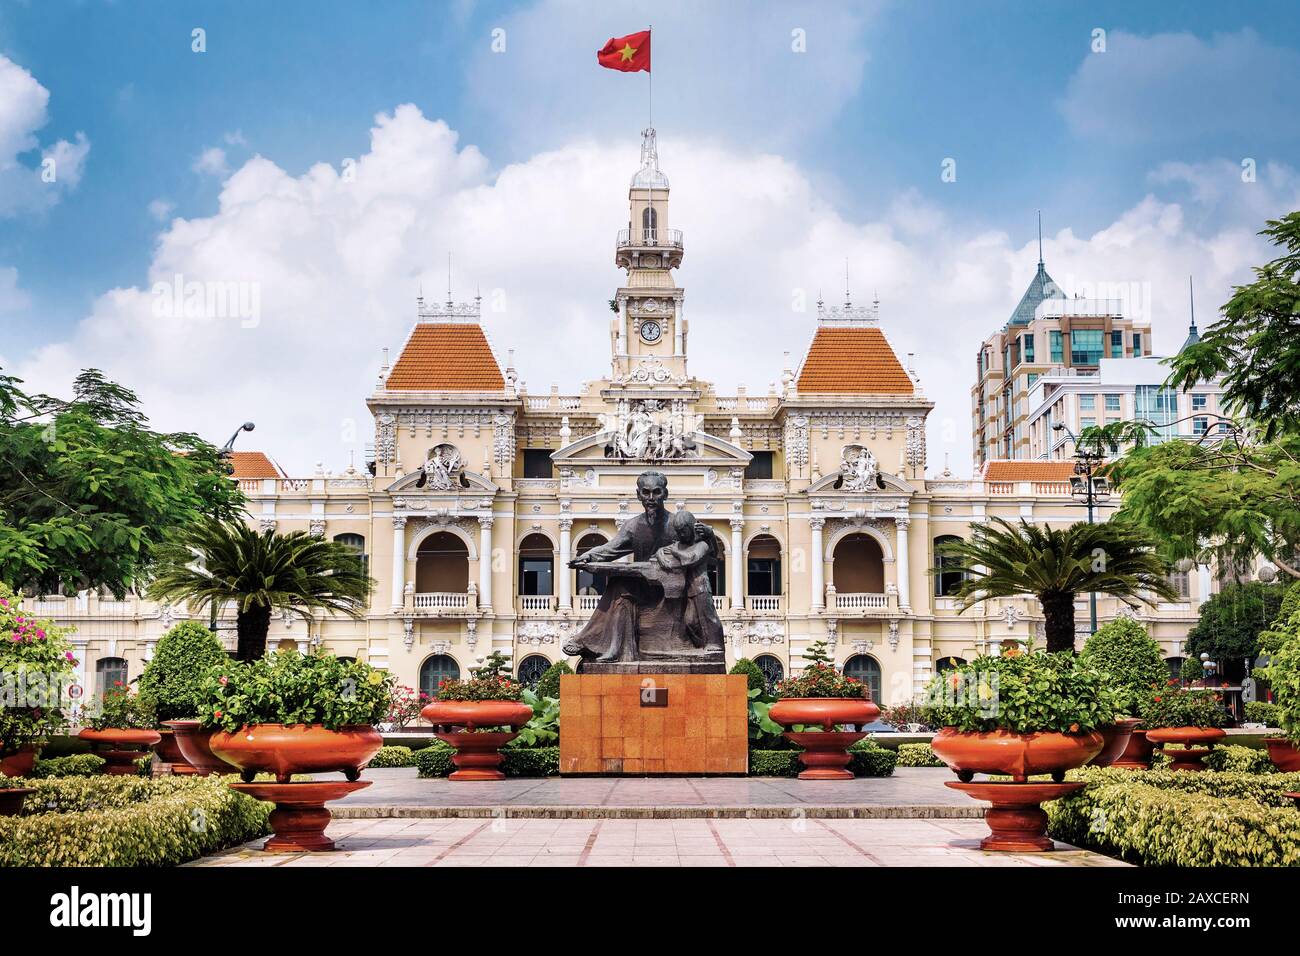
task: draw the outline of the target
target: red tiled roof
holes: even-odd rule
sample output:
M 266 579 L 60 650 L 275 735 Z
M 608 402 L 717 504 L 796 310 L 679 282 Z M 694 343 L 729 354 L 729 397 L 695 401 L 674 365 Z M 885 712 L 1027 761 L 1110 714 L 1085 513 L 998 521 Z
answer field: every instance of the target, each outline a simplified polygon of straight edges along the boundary
M 258 451 L 231 451 L 229 460 L 233 468 L 232 478 L 237 479 L 253 479 L 276 478 L 284 477 L 279 469 L 265 453 Z
M 982 478 L 986 481 L 1068 481 L 1074 474 L 1074 461 L 994 460 L 985 463 Z
M 894 353 L 882 331 L 873 327 L 819 327 L 814 337 L 799 373 L 797 388 L 799 392 L 913 394 L 914 384 Z
M 504 379 L 481 326 L 467 323 L 421 323 L 416 326 L 388 377 L 386 387 L 391 390 L 499 391 L 505 388 Z

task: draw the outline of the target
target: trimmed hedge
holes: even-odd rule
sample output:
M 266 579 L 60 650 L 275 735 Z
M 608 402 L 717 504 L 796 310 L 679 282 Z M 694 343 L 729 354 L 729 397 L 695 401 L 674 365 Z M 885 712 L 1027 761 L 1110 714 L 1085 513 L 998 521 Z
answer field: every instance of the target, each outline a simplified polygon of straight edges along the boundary
M 762 671 L 755 662 L 748 658 L 739 658 L 728 673 L 733 674 L 744 674 L 747 678 L 747 690 L 764 690 L 766 686 L 766 679 Z
M 369 763 L 367 769 L 401 768 L 415 766 L 413 752 L 409 747 L 398 745 L 383 746 Z
M 539 679 L 534 691 L 537 696 L 542 697 L 560 698 L 560 679 L 562 675 L 575 673 L 566 661 L 562 660 L 553 664 L 545 670 Z
M 1245 711 L 1248 721 L 1252 722 L 1263 723 L 1266 727 L 1273 728 L 1279 727 L 1280 715 L 1280 708 L 1276 704 L 1263 701 L 1254 701 L 1245 703 Z
M 1202 761 L 1203 765 L 1211 770 L 1255 774 L 1265 774 L 1274 773 L 1276 769 L 1265 750 L 1237 745 L 1224 745 L 1214 747 Z
M 897 766 L 904 767 L 943 767 L 947 766 L 934 753 L 929 743 L 901 743 L 897 749 Z
M 102 757 L 91 753 L 82 753 L 48 759 L 37 759 L 31 775 L 31 779 L 82 777 L 96 776 L 102 773 L 106 762 Z
M 1152 866 L 1300 866 L 1300 815 L 1281 794 L 1300 785 L 1300 774 L 1257 775 L 1204 772 L 1123 771 L 1112 768 L 1089 768 L 1070 772 L 1069 778 L 1087 780 L 1091 786 L 1071 796 L 1045 804 L 1052 838 L 1117 856 L 1129 862 Z
M 850 770 L 858 777 L 882 777 L 892 775 L 898 756 L 894 751 L 882 748 L 869 740 L 862 740 L 850 747 Z M 753 750 L 749 752 L 749 776 L 794 777 L 804 769 L 799 760 L 800 750 Z
M 557 775 L 559 771 L 559 747 L 509 747 L 501 749 L 503 760 L 501 768 L 507 776 L 526 777 L 541 777 Z M 413 754 L 413 763 L 418 769 L 418 776 L 422 778 L 446 777 L 455 769 L 452 759 L 455 749 L 441 740 Z
M 122 867 L 172 866 L 267 833 L 271 805 L 230 790 L 223 778 L 167 777 L 151 780 L 129 776 L 104 776 L 89 778 L 40 779 L 29 782 L 38 791 L 27 796 L 24 816 L 0 817 L 0 866 L 83 866 Z

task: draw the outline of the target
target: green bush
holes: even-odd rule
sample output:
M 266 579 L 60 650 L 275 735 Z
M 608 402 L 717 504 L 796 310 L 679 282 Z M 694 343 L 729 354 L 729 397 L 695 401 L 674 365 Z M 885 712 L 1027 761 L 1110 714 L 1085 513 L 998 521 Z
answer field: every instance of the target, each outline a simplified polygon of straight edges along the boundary
M 1180 678 L 1183 682 L 1190 683 L 1201 679 L 1204 675 L 1204 669 L 1199 659 L 1194 656 L 1189 656 L 1183 662 L 1180 668 Z
M 858 777 L 882 777 L 892 775 L 898 759 L 897 752 L 879 747 L 867 738 L 849 747 L 850 759 L 849 769 Z
M 546 669 L 539 679 L 534 691 L 538 697 L 548 697 L 559 699 L 560 695 L 560 679 L 562 675 L 575 673 L 566 661 L 560 660 Z
M 1221 694 L 1211 690 L 1192 690 L 1175 686 L 1167 686 L 1143 703 L 1140 713 L 1145 728 L 1150 729 L 1182 727 L 1211 728 L 1221 728 L 1229 722 L 1230 716 L 1221 703 Z
M 1119 617 L 1103 625 L 1087 639 L 1080 658 L 1107 676 L 1111 687 L 1117 694 L 1116 708 L 1124 714 L 1136 716 L 1143 701 L 1150 697 L 1155 689 L 1164 686 L 1168 677 L 1168 671 L 1157 642 L 1151 638 L 1143 626 L 1130 618 Z
M 1086 767 L 1067 773 L 1067 780 L 1080 780 L 1097 785 L 1109 785 L 1132 781 L 1137 781 L 1162 789 L 1170 789 L 1202 794 L 1215 797 L 1243 799 L 1274 807 L 1294 807 L 1294 801 L 1286 797 L 1286 793 L 1300 790 L 1300 773 L 1288 773 L 1256 774 L 1207 771 L 1195 772 L 1164 770 L 1132 771 L 1112 767 L 1104 768 Z
M 405 746 L 382 746 L 368 765 L 368 769 L 397 768 L 411 767 L 415 765 L 412 749 Z
M 1280 715 L 1278 706 L 1273 703 L 1261 701 L 1252 701 L 1245 704 L 1246 717 L 1249 722 L 1263 723 L 1267 727 L 1274 728 L 1279 727 Z
M 766 680 L 761 669 L 749 658 L 739 658 L 728 673 L 733 674 L 744 674 L 747 679 L 747 686 L 749 690 L 764 690 L 766 686 Z
M 1235 745 L 1215 746 L 1202 762 L 1206 768 L 1216 771 L 1255 774 L 1273 773 L 1275 768 L 1266 751 L 1250 747 Z
M 96 776 L 102 773 L 106 761 L 97 755 L 90 753 L 83 753 L 37 761 L 31 775 L 31 779 L 82 777 Z
M 1137 864 L 1149 866 L 1294 866 L 1300 864 L 1300 816 L 1292 806 L 1264 805 L 1250 797 L 1211 794 L 1212 789 L 1236 789 L 1240 781 L 1201 780 L 1198 785 L 1185 786 L 1171 778 L 1241 778 L 1248 781 L 1264 779 L 1264 775 L 1243 775 L 1152 771 L 1148 773 L 1117 771 L 1121 778 L 1106 778 L 1072 795 L 1046 804 L 1050 835 L 1055 839 L 1107 853 Z M 1296 775 L 1272 775 L 1291 778 L 1294 788 Z
M 139 693 L 154 700 L 159 721 L 193 719 L 198 718 L 202 704 L 201 689 L 203 680 L 212 667 L 227 664 L 230 659 L 217 636 L 204 625 L 196 621 L 184 621 L 173 626 L 159 640 L 153 656 L 138 680 Z
M 800 751 L 796 750 L 749 750 L 749 776 L 777 777 L 792 777 L 797 775 L 802 768 L 798 759 Z
M 557 775 L 559 771 L 559 747 L 514 747 L 508 746 L 501 749 L 503 760 L 501 769 L 507 776 L 526 777 L 540 777 Z M 418 768 L 418 777 L 425 778 L 446 777 L 455 769 L 452 759 L 455 749 L 441 740 L 413 754 L 414 765 Z
M 904 767 L 942 767 L 946 766 L 935 754 L 928 743 L 902 743 L 897 749 L 897 766 Z
M 1300 612 L 1296 612 L 1278 633 L 1282 635 L 1266 669 L 1277 707 L 1278 725 L 1292 741 L 1300 742 Z
M 24 816 L 0 818 L 0 866 L 75 866 L 120 867 L 173 866 L 268 833 L 267 819 L 273 806 L 229 789 L 223 778 L 167 777 L 151 780 L 128 776 L 45 779 L 30 782 L 37 792 L 28 796 Z

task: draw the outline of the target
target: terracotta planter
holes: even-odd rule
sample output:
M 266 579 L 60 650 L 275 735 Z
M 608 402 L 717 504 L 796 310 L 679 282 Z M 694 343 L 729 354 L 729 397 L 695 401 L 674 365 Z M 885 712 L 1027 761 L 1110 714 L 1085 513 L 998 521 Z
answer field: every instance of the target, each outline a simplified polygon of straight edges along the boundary
M 990 802 L 993 806 L 985 812 L 985 820 L 992 834 L 981 841 L 980 848 L 984 850 L 1011 852 L 1039 852 L 1052 850 L 1055 844 L 1047 835 L 1048 817 L 1041 807 L 1041 803 L 1068 795 L 1087 786 L 1084 782 L 1060 783 L 973 783 L 948 781 L 947 786 L 965 792 L 974 799 Z
M 1264 742 L 1267 748 L 1270 759 L 1278 770 L 1282 772 L 1300 772 L 1300 746 L 1288 739 L 1280 738 L 1265 738 Z
M 833 780 L 853 779 L 853 773 L 847 768 L 851 760 L 848 747 L 867 736 L 865 732 L 835 732 L 833 726 L 847 724 L 859 726 L 872 722 L 880 715 L 879 707 L 867 698 L 785 698 L 776 702 L 769 711 L 769 718 L 786 728 L 796 725 L 822 725 L 822 732 L 796 732 L 787 730 L 783 736 L 804 749 L 799 758 L 805 769 L 798 775 L 800 779 Z
M 1131 732 L 1128 743 L 1121 755 L 1111 766 L 1124 769 L 1145 770 L 1150 768 L 1154 750 L 1154 745 L 1147 738 L 1145 729 L 1135 728 Z
M 24 777 L 30 775 L 39 754 L 39 748 L 32 746 L 26 746 L 19 749 L 16 753 L 0 758 L 0 774 L 9 777 Z
M 27 795 L 35 792 L 35 788 L 21 787 L 15 788 L 0 788 L 0 816 L 21 814 L 24 801 Z
M 1217 742 L 1226 736 L 1225 731 L 1219 728 L 1176 727 L 1151 729 L 1147 731 L 1147 738 L 1154 744 L 1162 746 L 1162 751 L 1170 760 L 1173 770 L 1190 771 L 1201 771 L 1205 769 L 1202 759 L 1210 753 L 1209 745 Z M 1185 744 L 1185 749 L 1179 750 L 1167 749 L 1162 745 L 1171 743 Z M 1198 744 L 1208 745 L 1204 747 L 1194 747 Z
M 289 784 L 292 774 L 342 772 L 350 782 L 357 780 L 362 770 L 383 745 L 382 736 L 372 727 L 366 725 L 348 726 L 332 732 L 319 725 L 285 725 L 269 723 L 246 726 L 236 733 L 216 732 L 210 737 L 210 748 L 214 755 L 237 768 L 243 781 L 250 784 L 258 773 L 273 773 L 280 784 Z
M 169 728 L 159 731 L 162 739 L 156 748 L 156 756 L 161 763 L 167 764 L 171 773 L 179 775 L 192 774 L 196 773 L 195 768 L 188 763 L 180 749 L 173 730 Z
M 1123 755 L 1129 744 L 1132 733 L 1141 722 L 1140 718 L 1122 718 L 1113 725 L 1098 729 L 1103 737 L 1103 748 L 1092 760 L 1089 765 L 1100 767 L 1112 766 Z
M 187 764 L 200 776 L 205 776 L 215 773 L 222 774 L 235 772 L 235 767 L 213 754 L 210 745 L 211 738 L 218 730 L 203 729 L 198 720 L 177 720 L 162 722 L 174 732 L 175 743 Z
M 159 743 L 161 739 L 160 733 L 154 730 L 111 728 L 96 730 L 85 728 L 79 732 L 79 738 L 94 745 L 104 745 L 109 749 L 95 750 L 96 754 L 106 761 L 104 773 L 112 775 L 133 775 L 137 773 L 136 761 L 148 754 L 148 749 Z
M 1025 783 L 1031 775 L 1048 774 L 1059 784 L 1067 770 L 1085 765 L 1101 751 L 1104 742 L 1101 733 L 1095 731 L 1077 734 L 1046 732 L 1019 734 L 1001 730 L 986 732 L 962 732 L 949 727 L 940 729 L 931 742 L 933 752 L 955 772 L 961 782 L 970 783 L 975 773 L 1009 775 L 1018 783 Z
M 436 736 L 456 749 L 452 762 L 457 769 L 448 776 L 452 780 L 500 780 L 505 778 L 499 768 L 502 761 L 499 748 L 516 737 L 518 731 L 492 732 L 479 729 L 498 727 L 521 727 L 533 717 L 530 705 L 516 701 L 435 701 L 422 709 L 421 716 L 437 727 Z M 452 728 L 466 728 L 460 732 Z
M 370 781 L 345 782 L 339 781 L 302 781 L 291 783 L 231 783 L 231 788 L 260 800 L 274 802 L 277 808 L 270 813 L 269 822 L 275 834 L 262 846 L 265 852 L 314 852 L 335 850 L 335 843 L 325 836 L 325 830 L 331 821 L 331 812 L 324 806 L 328 802 L 339 799 L 370 785 Z

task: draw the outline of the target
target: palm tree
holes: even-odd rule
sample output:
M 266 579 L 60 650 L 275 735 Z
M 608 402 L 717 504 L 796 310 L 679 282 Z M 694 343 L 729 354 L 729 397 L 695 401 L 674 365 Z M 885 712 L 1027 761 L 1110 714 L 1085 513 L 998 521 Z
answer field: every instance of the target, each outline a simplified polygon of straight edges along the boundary
M 237 609 L 237 660 L 255 660 L 265 654 L 268 629 L 273 611 L 287 610 L 309 620 L 313 610 L 342 613 L 355 619 L 362 617 L 373 582 L 365 573 L 360 556 L 350 546 L 313 537 L 302 531 L 279 535 L 270 529 L 259 533 L 242 522 L 212 521 L 194 527 L 172 543 L 160 549 L 154 579 L 148 590 L 152 599 L 187 602 L 194 609 L 234 602 Z
M 989 526 L 976 525 L 970 540 L 944 542 L 936 550 L 939 555 L 953 560 L 943 566 L 942 571 L 960 570 L 965 577 L 953 595 L 966 607 L 996 597 L 1033 594 L 1043 607 L 1048 651 L 1073 650 L 1075 635 L 1075 595 L 1090 592 L 1109 594 L 1132 606 L 1147 601 L 1144 591 L 1170 601 L 1178 598 L 1166 579 L 1167 567 L 1155 553 L 1149 540 L 1136 528 L 1115 522 L 1099 524 L 1077 523 L 1062 529 L 1031 525 L 1023 520 L 1017 525 L 996 517 Z

